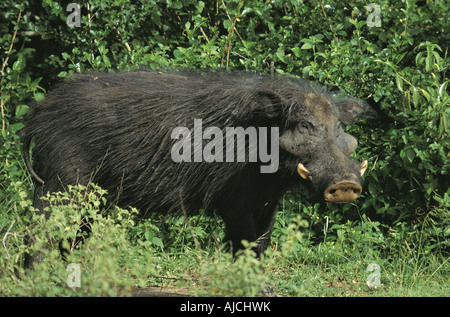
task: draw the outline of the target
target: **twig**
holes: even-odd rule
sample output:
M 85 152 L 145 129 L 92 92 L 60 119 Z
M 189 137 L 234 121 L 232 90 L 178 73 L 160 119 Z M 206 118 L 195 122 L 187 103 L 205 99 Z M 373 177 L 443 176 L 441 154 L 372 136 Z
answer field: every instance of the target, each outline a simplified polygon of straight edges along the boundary
M 194 240 L 194 244 L 197 250 L 201 250 L 201 247 L 196 235 L 195 234 L 193 230 L 191 224 L 190 226 L 188 215 L 184 206 L 183 199 L 183 188 L 180 188 L 179 192 L 180 204 L 185 220 L 186 225 L 190 231 L 191 235 L 192 236 Z
M 128 43 L 128 42 L 124 41 L 126 42 L 124 44 L 126 48 L 130 53 L 131 51 L 131 49 Z M 122 37 L 120 31 L 116 28 L 114 27 L 116 30 L 117 35 L 120 37 Z
M 10 45 L 7 55 L 6 59 L 4 59 L 1 70 L 1 76 L 3 76 L 5 67 L 6 67 L 8 61 L 14 44 L 15 39 L 17 35 L 18 30 L 16 29 L 13 34 L 13 36 Z M 18 17 L 16 21 L 18 23 L 20 22 L 23 10 L 20 10 L 19 13 Z M 23 5 L 23 4 L 24 3 L 20 4 Z
M 201 25 L 199 28 L 201 32 L 204 36 L 208 44 L 210 43 L 210 42 Z
M 0 71 L 0 77 L 3 77 L 4 73 L 4 70 L 8 62 L 14 43 L 18 30 L 19 29 L 16 29 L 13 34 L 13 35 L 7 55 L 5 59 L 3 59 L 2 66 L 2 67 Z M 2 130 L 6 130 L 6 124 L 4 118 L 5 118 L 4 107 L 4 103 L 3 99 L 0 99 L 0 109 L 2 121 Z M 22 8 L 19 12 L 18 19 L 17 17 L 16 23 L 19 23 L 21 19 L 23 10 Z M 23 7 L 23 1 L 20 6 Z M 0 95 L 1 93 L 1 88 L 0 90 Z
M 323 16 L 324 14 L 324 19 L 327 20 L 327 15 L 326 14 L 321 0 L 319 0 L 320 5 L 322 10 Z
M 2 242 L 3 242 L 3 246 L 7 255 L 8 259 L 12 258 L 11 257 L 7 249 L 6 244 L 6 240 L 9 235 L 13 235 L 15 237 L 21 237 L 25 235 L 20 235 L 16 233 L 11 233 L 10 231 L 12 228 L 15 222 L 15 220 L 13 220 L 10 226 L 4 236 Z
M 227 10 L 224 0 L 221 0 L 223 6 L 226 14 L 231 23 L 231 29 L 229 32 L 227 39 L 225 43 L 226 48 L 228 44 L 228 47 L 226 51 L 227 52 L 226 69 L 228 69 L 229 63 L 229 58 L 231 47 L 231 38 L 234 34 L 235 31 L 241 41 L 243 41 L 242 37 L 240 35 L 237 30 L 235 26 L 237 21 L 238 21 L 238 16 L 236 15 L 232 20 Z M 223 64 L 223 61 L 224 55 L 223 53 L 221 64 Z

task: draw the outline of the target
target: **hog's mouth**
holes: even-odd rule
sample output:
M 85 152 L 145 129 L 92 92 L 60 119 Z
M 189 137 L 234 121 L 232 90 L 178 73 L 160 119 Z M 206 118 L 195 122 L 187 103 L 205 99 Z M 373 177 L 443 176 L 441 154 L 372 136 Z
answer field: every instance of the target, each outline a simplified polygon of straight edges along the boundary
M 330 185 L 324 190 L 323 194 L 325 202 L 340 203 L 347 203 L 355 200 L 361 195 L 362 189 L 361 185 L 357 182 L 353 180 L 343 180 L 334 183 Z M 300 162 L 297 166 L 297 172 L 303 179 L 307 179 L 312 180 L 311 174 L 307 168 Z M 363 176 L 368 166 L 368 161 L 364 160 L 360 166 L 360 176 Z

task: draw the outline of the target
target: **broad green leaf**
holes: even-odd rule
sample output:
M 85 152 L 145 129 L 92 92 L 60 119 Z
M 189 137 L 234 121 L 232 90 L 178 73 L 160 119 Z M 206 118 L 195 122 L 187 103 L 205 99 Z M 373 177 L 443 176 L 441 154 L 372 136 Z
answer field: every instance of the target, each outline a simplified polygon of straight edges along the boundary
M 397 75 L 396 73 L 396 81 L 397 87 L 401 93 L 402 91 L 403 93 L 403 81 L 398 73 Z
M 15 115 L 16 117 L 20 117 L 24 115 L 28 112 L 29 108 L 27 105 L 20 105 L 16 107 Z
M 34 93 L 34 98 L 36 102 L 38 102 L 42 100 L 43 98 L 44 100 L 45 94 L 41 93 Z
M 313 47 L 314 46 L 310 43 L 304 43 L 301 48 L 302 49 L 312 49 Z
M 413 88 L 413 103 L 415 107 L 417 107 L 419 102 L 419 94 L 417 89 L 415 88 Z
M 17 61 L 14 62 L 12 68 L 15 71 L 20 72 L 25 68 L 26 64 L 26 60 L 23 54 L 20 54 L 18 57 Z
M 301 57 L 301 48 L 299 47 L 295 47 L 291 49 L 293 50 L 292 51 L 296 57 Z
M 441 136 L 447 131 L 448 127 L 448 117 L 446 113 L 444 112 L 443 111 L 440 117 L 439 128 L 439 137 L 443 137 Z

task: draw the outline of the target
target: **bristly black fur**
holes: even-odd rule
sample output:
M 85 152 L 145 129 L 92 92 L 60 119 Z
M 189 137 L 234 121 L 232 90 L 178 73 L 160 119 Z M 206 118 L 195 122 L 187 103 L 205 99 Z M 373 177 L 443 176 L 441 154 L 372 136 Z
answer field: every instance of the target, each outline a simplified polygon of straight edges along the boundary
M 299 116 L 306 118 L 314 116 L 302 101 L 310 94 L 324 95 L 334 106 L 329 116 L 338 116 L 343 123 L 350 123 L 353 118 L 364 112 L 364 106 L 359 101 L 345 97 L 334 98 L 329 90 L 300 79 L 287 76 L 274 77 L 236 72 L 214 72 L 188 71 L 163 73 L 155 71 L 136 71 L 113 74 L 97 73 L 79 75 L 55 88 L 45 99 L 34 106 L 24 130 L 24 141 L 35 140 L 33 175 L 43 180 L 36 183 L 35 205 L 42 209 L 38 194 L 62 190 L 69 184 L 95 182 L 108 191 L 110 200 L 123 207 L 136 206 L 144 216 L 152 212 L 179 212 L 183 210 L 190 214 L 201 208 L 218 211 L 227 223 L 238 223 L 227 229 L 228 234 L 252 241 L 271 230 L 276 204 L 285 190 L 301 180 L 295 171 L 299 159 L 281 150 L 279 170 L 273 174 L 260 174 L 258 163 L 209 163 L 205 162 L 177 163 L 172 161 L 170 154 L 175 140 L 171 140 L 171 132 L 176 127 L 193 128 L 194 119 L 203 119 L 203 129 L 212 126 L 222 129 L 226 127 L 279 127 L 281 135 L 294 122 L 299 123 Z M 357 106 L 349 113 L 340 110 L 340 104 L 353 101 Z

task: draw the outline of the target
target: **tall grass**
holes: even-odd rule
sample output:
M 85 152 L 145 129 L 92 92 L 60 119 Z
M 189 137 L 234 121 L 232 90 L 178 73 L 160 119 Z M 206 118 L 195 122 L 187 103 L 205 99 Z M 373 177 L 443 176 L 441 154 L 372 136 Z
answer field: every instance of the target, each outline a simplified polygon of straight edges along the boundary
M 6 217 L 2 214 L 0 233 L 3 242 L 0 251 L 0 292 L 2 296 L 129 296 L 139 289 L 164 286 L 176 292 L 182 287 L 186 294 L 197 296 L 429 296 L 448 296 L 450 287 L 448 279 L 450 266 L 444 249 L 430 248 L 424 230 L 412 231 L 403 224 L 384 232 L 382 224 L 363 217 L 358 225 L 350 223 L 328 227 L 322 241 L 313 242 L 308 234 L 309 220 L 286 209 L 279 212 L 273 244 L 261 258 L 256 258 L 250 245 L 234 260 L 219 241 L 223 236 L 223 226 L 221 222 L 204 214 L 189 219 L 156 217 L 142 221 L 136 218 L 137 211 L 133 209 L 125 210 L 107 204 L 103 199 L 105 192 L 92 184 L 88 192 L 84 186 L 73 186 L 65 193 L 56 193 L 46 197 L 52 212 L 49 220 L 41 216 L 19 217 L 19 208 L 32 209 L 30 197 L 17 194 L 15 203 L 17 210 Z M 373 262 L 380 267 L 380 286 L 375 288 L 368 286 L 368 267 Z M 23 267 L 24 254 L 38 252 L 43 256 L 32 270 Z M 25 237 L 31 234 L 35 237 L 35 244 L 25 244 Z M 87 225 L 91 229 L 88 237 L 80 228 Z M 60 248 L 71 251 L 65 258 L 61 256 Z M 79 273 L 79 285 L 72 285 L 77 273 Z

